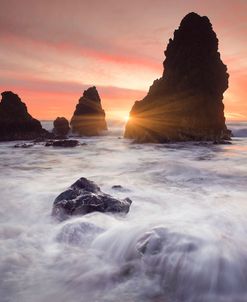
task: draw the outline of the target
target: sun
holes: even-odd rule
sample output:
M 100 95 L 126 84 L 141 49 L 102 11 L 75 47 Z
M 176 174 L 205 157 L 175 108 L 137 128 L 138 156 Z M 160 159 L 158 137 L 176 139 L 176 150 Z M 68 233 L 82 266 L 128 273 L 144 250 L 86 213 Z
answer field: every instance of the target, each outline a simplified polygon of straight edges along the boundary
M 130 117 L 129 115 L 125 115 L 124 117 L 124 121 L 127 122 L 129 122 L 127 121 L 131 118 Z

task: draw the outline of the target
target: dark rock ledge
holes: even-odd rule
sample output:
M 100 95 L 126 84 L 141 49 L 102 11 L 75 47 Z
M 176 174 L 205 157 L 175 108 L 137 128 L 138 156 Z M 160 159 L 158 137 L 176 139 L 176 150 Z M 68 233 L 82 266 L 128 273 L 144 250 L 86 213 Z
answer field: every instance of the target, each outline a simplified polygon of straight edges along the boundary
M 65 139 L 63 140 L 50 140 L 45 143 L 45 146 L 48 147 L 52 146 L 55 147 L 62 147 L 69 148 L 79 146 L 80 144 L 78 140 L 73 140 Z

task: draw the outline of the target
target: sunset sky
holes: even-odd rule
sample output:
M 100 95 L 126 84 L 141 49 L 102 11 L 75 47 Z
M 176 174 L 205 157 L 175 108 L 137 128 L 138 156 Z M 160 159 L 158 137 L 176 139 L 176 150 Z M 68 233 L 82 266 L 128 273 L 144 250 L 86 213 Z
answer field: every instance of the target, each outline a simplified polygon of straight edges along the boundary
M 100 93 L 103 107 L 106 111 L 108 117 L 124 118 L 128 113 L 135 100 L 142 99 L 153 81 L 161 76 L 163 69 L 164 51 L 168 42 L 184 15 L 192 11 L 208 16 L 219 39 L 219 48 L 223 62 L 227 65 L 230 76 L 229 88 L 225 94 L 224 100 L 227 119 L 247 120 L 247 1 L 243 0 L 131 0 L 120 1 L 115 0 L 0 0 L 0 91 L 11 90 L 18 94 L 27 105 L 30 113 L 35 117 L 41 119 L 53 119 L 58 116 L 64 116 L 70 118 L 78 101 L 84 90 L 90 86 L 95 85 Z

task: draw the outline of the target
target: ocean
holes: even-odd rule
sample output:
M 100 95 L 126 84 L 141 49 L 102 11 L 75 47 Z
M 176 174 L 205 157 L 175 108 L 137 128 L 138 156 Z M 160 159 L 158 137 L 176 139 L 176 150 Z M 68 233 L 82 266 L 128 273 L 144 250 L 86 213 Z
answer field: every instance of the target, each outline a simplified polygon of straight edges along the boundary
M 195 143 L 153 144 L 134 144 L 130 141 L 122 138 L 124 124 L 111 122 L 109 126 L 109 133 L 104 136 L 78 139 L 87 144 L 74 148 L 53 148 L 38 144 L 30 148 L 12 148 L 17 142 L 4 142 L 0 143 L 0 289 L 0 302 L 114 302 L 247 302 L 247 123 L 229 123 L 228 126 L 233 132 L 232 144 L 220 145 Z M 129 197 L 133 201 L 129 212 L 126 216 L 101 213 L 93 213 L 83 216 L 75 217 L 60 223 L 50 216 L 54 199 L 80 177 L 85 177 L 95 182 L 103 192 L 108 193 L 117 198 Z M 51 122 L 43 122 L 44 127 L 51 129 Z M 116 190 L 115 185 L 121 186 Z

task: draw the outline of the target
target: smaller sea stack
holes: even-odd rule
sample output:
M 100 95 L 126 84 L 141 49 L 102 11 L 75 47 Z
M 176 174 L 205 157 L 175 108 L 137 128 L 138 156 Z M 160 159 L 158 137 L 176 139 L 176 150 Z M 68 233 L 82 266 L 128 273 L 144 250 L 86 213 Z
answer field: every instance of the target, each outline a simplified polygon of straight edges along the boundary
M 102 110 L 101 100 L 97 90 L 95 86 L 84 91 L 83 96 L 80 98 L 73 116 L 70 123 L 73 133 L 83 136 L 95 136 L 100 135 L 101 131 L 107 130 L 107 125 L 105 119 L 105 113 L 103 109 Z
M 64 117 L 58 117 L 54 120 L 53 124 L 54 128 L 53 129 L 53 133 L 58 137 L 63 137 L 67 136 L 70 129 L 68 120 Z
M 10 91 L 6 91 L 1 93 L 2 97 L 0 104 L 0 141 L 25 140 L 30 140 L 40 138 L 44 138 L 49 136 L 49 132 L 42 128 L 41 123 L 35 119 L 28 113 L 26 105 L 21 100 L 18 95 Z

